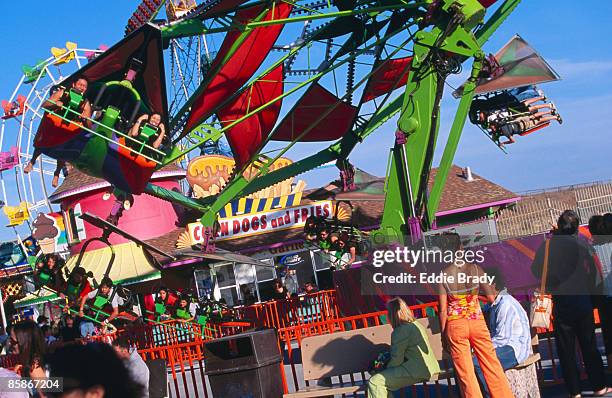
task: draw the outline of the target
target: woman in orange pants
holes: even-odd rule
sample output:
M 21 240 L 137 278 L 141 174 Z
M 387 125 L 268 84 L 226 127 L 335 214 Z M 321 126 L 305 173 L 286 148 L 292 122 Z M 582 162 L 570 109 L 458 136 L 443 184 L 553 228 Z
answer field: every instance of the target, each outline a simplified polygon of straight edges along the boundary
M 472 356 L 472 349 L 478 360 L 490 393 L 491 398 L 514 398 L 513 394 L 502 367 L 498 359 L 480 308 L 478 294 L 481 288 L 490 302 L 494 301 L 495 297 L 491 288 L 487 283 L 479 283 L 485 273 L 479 266 L 456 260 L 454 263 L 445 268 L 443 272 L 446 276 L 445 281 L 439 285 L 439 303 L 441 327 L 447 351 L 451 354 L 457 377 L 464 398 L 483 398 L 475 373 Z M 458 234 L 449 234 L 445 236 L 446 250 L 451 250 L 456 253 L 461 252 L 461 245 Z

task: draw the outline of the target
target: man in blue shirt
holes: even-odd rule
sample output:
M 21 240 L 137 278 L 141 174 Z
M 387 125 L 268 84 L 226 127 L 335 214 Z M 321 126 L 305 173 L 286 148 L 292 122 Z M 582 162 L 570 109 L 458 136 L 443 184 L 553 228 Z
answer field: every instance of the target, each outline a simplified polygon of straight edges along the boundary
M 528 317 L 525 311 L 518 301 L 506 291 L 505 282 L 500 272 L 496 269 L 487 269 L 486 273 L 491 276 L 494 276 L 492 287 L 496 294 L 496 298 L 489 310 L 489 320 L 488 324 L 493 344 L 498 358 L 504 370 L 511 368 L 526 360 L 532 354 L 530 329 Z M 474 365 L 476 373 L 481 383 L 485 390 L 485 396 L 489 396 L 483 374 L 479 364 L 476 358 L 474 358 Z
M 124 362 L 131 374 L 134 381 L 143 387 L 141 398 L 149 398 L 149 384 L 150 372 L 146 364 L 138 352 L 136 348 L 131 346 L 126 336 L 120 336 L 113 341 L 113 346 L 117 354 Z

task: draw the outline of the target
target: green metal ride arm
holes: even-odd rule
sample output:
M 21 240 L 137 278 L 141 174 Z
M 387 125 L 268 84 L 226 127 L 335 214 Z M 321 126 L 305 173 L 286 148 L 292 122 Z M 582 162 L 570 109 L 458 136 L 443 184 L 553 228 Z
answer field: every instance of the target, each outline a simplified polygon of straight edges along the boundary
M 507 0 L 482 29 L 478 39 L 471 31 L 481 20 L 485 10 L 474 0 L 444 0 L 441 7 L 448 12 L 448 18 L 441 18 L 431 32 L 418 32 L 415 44 L 413 63 L 406 87 L 402 112 L 398 124 L 399 130 L 405 134 L 405 145 L 400 138 L 393 149 L 390 173 L 388 177 L 384 211 L 380 229 L 372 235 L 380 242 L 393 241 L 403 242 L 405 236 L 416 231 L 410 231 L 409 218 L 420 219 L 425 229 L 430 228 L 438 206 L 468 113 L 484 56 L 481 45 L 519 3 L 515 0 Z M 434 183 L 431 194 L 427 197 L 428 181 L 439 128 L 439 105 L 446 76 L 440 76 L 435 64 L 438 57 L 445 57 L 449 52 L 462 61 L 467 58 L 475 58 L 470 79 L 463 94 Z
M 453 122 L 440 164 L 438 168 L 432 188 L 427 203 L 428 220 L 434 220 L 439 204 L 441 197 L 459 142 L 472 101 L 478 77 L 482 64 L 482 57 L 474 61 L 470 80 L 465 84 L 462 97 Z M 427 225 L 428 229 L 432 225 Z

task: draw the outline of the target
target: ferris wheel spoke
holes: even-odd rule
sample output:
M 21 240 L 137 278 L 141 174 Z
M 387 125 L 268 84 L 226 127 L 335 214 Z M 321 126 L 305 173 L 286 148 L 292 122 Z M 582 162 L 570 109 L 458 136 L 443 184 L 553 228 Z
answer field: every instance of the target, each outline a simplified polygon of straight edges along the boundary
M 51 89 L 64 80 L 64 76 L 70 75 L 84 65 L 87 58 L 86 53 L 93 51 L 76 48 L 74 59 L 58 67 L 54 67 L 57 60 L 52 56 L 38 63 L 40 69 L 34 79 L 28 82 L 26 72 L 21 76 L 10 97 L 12 101 L 19 93 L 25 97 L 25 104 L 23 112 L 17 119 L 3 120 L 0 129 L 0 151 L 5 152 L 15 145 L 18 149 L 17 153 L 18 163 L 13 167 L 14 179 L 8 171 L 0 172 L 0 188 L 3 192 L 0 196 L 6 204 L 14 206 L 24 202 L 28 202 L 28 209 L 34 212 L 53 212 L 54 208 L 48 198 L 52 191 L 48 185 L 57 166 L 57 161 L 44 155 L 37 159 L 36 164 L 28 174 L 24 173 L 24 169 L 34 155 L 34 148 L 33 143 L 41 119 L 45 113 L 41 107 L 48 97 Z M 30 229 L 29 219 L 25 224 L 17 229 Z

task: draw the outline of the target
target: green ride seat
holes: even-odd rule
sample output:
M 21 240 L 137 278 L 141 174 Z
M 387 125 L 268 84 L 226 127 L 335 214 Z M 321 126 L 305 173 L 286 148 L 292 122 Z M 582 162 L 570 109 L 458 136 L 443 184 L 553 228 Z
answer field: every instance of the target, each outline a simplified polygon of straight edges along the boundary
M 45 284 L 51 279 L 51 275 L 50 274 L 45 272 L 41 272 L 39 275 L 39 279 Z
M 205 315 L 198 315 L 196 319 L 196 322 L 200 325 L 204 326 L 207 324 L 209 317 Z
M 189 312 L 185 310 L 179 309 L 177 309 L 176 313 L 177 317 L 181 318 L 182 319 L 189 319 L 191 316 Z
M 96 296 L 94 300 L 93 306 L 99 309 L 102 309 L 105 305 L 109 303 L 108 299 L 104 297 L 100 296 Z
M 76 297 L 77 293 L 78 295 L 79 287 L 71 284 L 68 284 L 66 291 L 66 295 L 70 297 Z
M 79 113 L 80 115 L 79 108 L 84 98 L 82 93 L 79 92 L 72 89 L 68 90 L 68 101 L 64 105 L 65 111 L 62 118 L 71 120 L 75 118 Z
M 140 143 L 139 149 L 136 151 L 141 155 L 145 147 L 149 142 L 150 138 L 155 136 L 158 132 L 158 128 L 154 126 L 148 124 L 144 124 L 140 131 L 139 135 L 136 138 Z
M 156 303 L 155 306 L 155 313 L 158 314 L 165 314 L 167 309 L 165 305 L 161 303 Z

